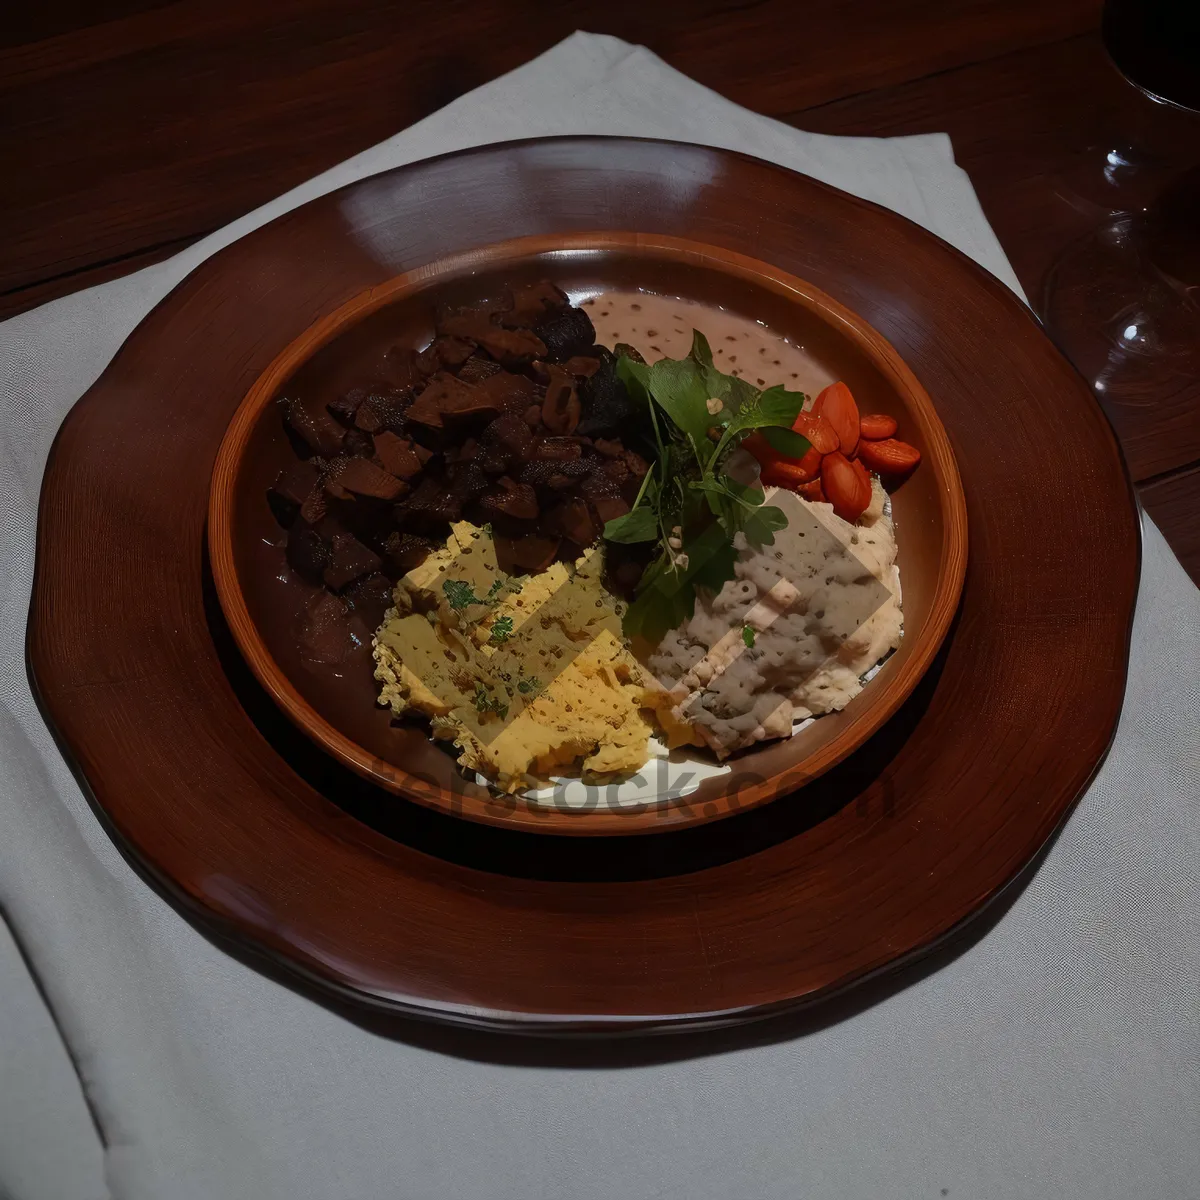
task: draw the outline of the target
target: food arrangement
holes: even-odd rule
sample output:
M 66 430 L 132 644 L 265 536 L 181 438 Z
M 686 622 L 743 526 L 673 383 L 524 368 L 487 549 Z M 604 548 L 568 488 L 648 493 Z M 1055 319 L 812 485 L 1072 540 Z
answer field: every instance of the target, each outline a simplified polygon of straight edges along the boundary
M 364 384 L 335 396 L 287 394 L 278 403 L 295 456 L 268 492 L 292 570 L 314 585 L 299 636 L 313 661 L 336 662 L 348 642 L 372 644 L 380 700 L 398 720 L 421 720 L 466 769 L 511 792 L 563 774 L 608 781 L 638 771 L 651 755 L 693 746 L 720 759 L 764 740 L 788 736 L 806 719 L 843 708 L 902 637 L 901 596 L 888 492 L 919 465 L 919 451 L 901 441 L 892 416 L 860 413 L 849 387 L 835 380 L 811 396 L 769 378 L 799 377 L 764 334 L 667 298 L 635 293 L 604 293 L 576 305 L 550 283 L 538 283 L 470 308 L 438 313 L 435 338 L 423 349 L 395 346 Z M 695 325 L 726 330 L 714 349 Z

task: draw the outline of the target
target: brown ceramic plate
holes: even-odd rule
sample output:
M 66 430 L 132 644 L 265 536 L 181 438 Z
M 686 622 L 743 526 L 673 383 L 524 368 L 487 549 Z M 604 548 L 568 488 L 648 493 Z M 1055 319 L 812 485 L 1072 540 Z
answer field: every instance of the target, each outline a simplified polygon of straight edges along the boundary
M 1137 514 L 1116 441 L 1089 392 L 1013 294 L 958 252 L 900 217 L 781 168 L 722 150 L 620 139 L 563 138 L 482 148 L 401 168 L 318 199 L 248 235 L 201 265 L 146 318 L 61 427 L 44 476 L 28 643 L 29 669 L 46 716 L 118 846 L 193 920 L 326 989 L 387 1010 L 497 1028 L 565 1032 L 675 1029 L 745 1020 L 827 997 L 937 945 L 1017 879 L 1070 810 L 1103 759 L 1120 713 L 1139 564 Z M 206 517 L 213 464 L 229 423 L 256 380 L 305 330 L 363 292 L 422 266 L 519 236 L 566 236 L 604 228 L 680 237 L 767 262 L 827 293 L 886 337 L 933 398 L 965 482 L 972 547 L 958 615 L 932 666 L 896 715 L 852 755 L 792 797 L 716 822 L 655 837 L 551 838 L 452 818 L 378 788 L 312 746 L 254 680 L 226 628 L 206 564 Z
M 261 684 L 298 726 L 337 759 L 374 782 L 417 802 L 472 820 L 577 835 L 660 832 L 721 818 L 797 791 L 867 741 L 907 698 L 935 656 L 954 616 L 966 567 L 966 507 L 949 440 L 925 391 L 884 337 L 828 295 L 786 272 L 720 247 L 659 235 L 594 232 L 518 239 L 444 259 L 369 289 L 309 328 L 273 361 L 238 408 L 216 459 L 209 511 L 209 551 L 217 593 L 237 645 Z M 905 613 L 905 638 L 878 675 L 842 712 L 829 715 L 792 738 L 734 756 L 730 773 L 710 779 L 685 797 L 666 794 L 632 808 L 617 805 L 611 788 L 596 788 L 596 804 L 581 808 L 500 796 L 463 777 L 450 756 L 419 728 L 393 723 L 379 706 L 368 644 L 334 665 L 317 665 L 303 658 L 297 634 L 306 602 L 319 592 L 289 569 L 264 495 L 281 468 L 293 458 L 275 402 L 284 391 L 334 395 L 352 385 L 395 341 L 419 349 L 429 342 L 438 304 L 470 304 L 543 277 L 572 293 L 638 288 L 741 314 L 792 340 L 822 374 L 847 381 L 865 411 L 890 413 L 923 455 L 922 468 L 893 495 Z

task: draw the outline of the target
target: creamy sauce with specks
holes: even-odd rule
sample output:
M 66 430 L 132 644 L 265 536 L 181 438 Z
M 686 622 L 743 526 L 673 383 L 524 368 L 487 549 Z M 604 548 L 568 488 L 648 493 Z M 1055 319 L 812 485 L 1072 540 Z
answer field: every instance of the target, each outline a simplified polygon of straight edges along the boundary
M 834 376 L 800 346 L 758 322 L 721 309 L 678 298 L 637 291 L 612 291 L 602 293 L 581 302 L 596 330 L 596 343 L 610 348 L 621 341 L 636 347 L 649 363 L 662 358 L 683 358 L 690 352 L 693 328 L 701 331 L 709 341 L 716 367 L 761 388 L 781 384 L 790 391 L 802 391 L 814 396 L 834 380 Z

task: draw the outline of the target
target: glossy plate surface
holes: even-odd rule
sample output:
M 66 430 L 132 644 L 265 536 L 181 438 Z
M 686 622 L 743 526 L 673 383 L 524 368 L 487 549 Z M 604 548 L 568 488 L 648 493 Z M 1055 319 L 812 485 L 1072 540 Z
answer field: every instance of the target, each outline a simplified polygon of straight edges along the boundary
M 500 1028 L 562 1032 L 672 1029 L 742 1020 L 823 998 L 935 945 L 1012 882 L 1063 819 L 1102 761 L 1120 712 L 1139 563 L 1137 516 L 1115 439 L 1085 387 L 1007 288 L 954 250 L 900 217 L 773 165 L 707 148 L 617 139 L 566 138 L 489 147 L 405 167 L 316 200 L 246 237 L 202 265 L 143 322 L 61 428 L 45 474 L 28 654 L 43 708 L 117 842 L 190 916 L 326 989 L 396 1011 Z M 685 238 L 756 259 L 813 284 L 880 331 L 935 400 L 965 485 L 971 548 L 961 606 L 940 653 L 905 705 L 863 747 L 796 795 L 714 823 L 654 837 L 550 838 L 451 818 L 376 788 L 311 745 L 256 684 L 225 627 L 206 561 L 206 509 L 216 453 L 235 411 L 263 371 L 305 330 L 367 289 L 450 256 L 517 237 L 578 234 L 608 229 Z

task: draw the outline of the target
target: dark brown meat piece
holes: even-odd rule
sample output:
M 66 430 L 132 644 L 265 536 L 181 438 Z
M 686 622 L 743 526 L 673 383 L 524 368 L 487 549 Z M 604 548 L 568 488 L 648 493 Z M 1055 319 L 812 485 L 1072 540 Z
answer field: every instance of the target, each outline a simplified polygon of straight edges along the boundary
M 477 355 L 473 355 L 462 364 L 457 373 L 458 377 L 464 381 L 478 384 L 502 371 L 500 364 L 491 359 Z
M 326 516 L 328 509 L 328 502 L 324 488 L 318 483 L 313 488 L 302 504 L 299 513 L 300 519 L 313 526 L 318 526 Z
M 460 419 L 468 417 L 494 418 L 500 415 L 503 406 L 486 391 L 486 385 L 474 386 L 463 382 L 452 375 L 439 372 L 408 409 L 406 415 L 408 420 L 436 429 L 444 428 L 445 418 Z
M 496 481 L 496 486 L 484 493 L 480 501 L 482 507 L 490 513 L 498 513 L 520 520 L 535 520 L 539 514 L 539 507 L 534 489 L 528 484 L 518 483 L 505 475 Z
M 408 532 L 393 531 L 387 537 L 383 545 L 383 572 L 392 580 L 397 579 L 420 564 L 432 552 L 440 547 L 441 541 Z
M 571 374 L 579 378 L 588 378 L 597 372 L 601 364 L 599 358 L 588 356 L 572 356 L 564 365 L 564 369 Z
M 356 496 L 366 497 L 383 501 L 393 501 L 407 490 L 407 485 L 376 464 L 364 458 L 341 459 L 331 465 L 326 485 L 333 483 L 339 488 Z
M 268 503 L 276 519 L 281 526 L 288 527 L 292 525 L 306 499 L 316 486 L 320 477 L 320 468 L 315 462 L 299 460 L 291 463 L 284 467 L 267 494 Z
M 358 406 L 367 398 L 368 393 L 366 389 L 360 387 L 348 390 L 344 395 L 333 401 L 327 407 L 330 413 L 344 425 L 353 425 Z
M 345 432 L 324 407 L 314 404 L 307 404 L 296 397 L 282 397 L 279 402 L 284 414 L 284 422 L 293 444 L 304 457 L 315 455 L 328 458 L 334 456 L 340 451 Z
M 544 280 L 535 284 L 513 289 L 507 299 L 509 308 L 499 314 L 499 323 L 510 328 L 524 327 L 532 328 L 552 312 L 569 306 L 569 297 L 553 284 Z
M 399 431 L 402 427 L 408 398 L 400 393 L 389 391 L 373 390 L 359 404 L 355 410 L 354 421 L 355 427 L 365 432 L 373 434 L 382 430 Z
M 554 513 L 556 528 L 568 539 L 581 549 L 591 545 L 600 533 L 588 505 L 583 499 L 577 497 L 564 502 Z
M 341 592 L 352 583 L 368 575 L 378 572 L 382 564 L 382 558 L 352 534 L 347 531 L 333 535 L 331 547 L 331 558 L 323 572 L 323 579 L 327 587 Z
M 530 405 L 538 403 L 540 399 L 537 387 L 529 377 L 504 372 L 493 375 L 478 385 L 478 389 L 498 405 L 504 413 L 523 414 Z
M 597 438 L 594 442 L 595 448 L 600 455 L 607 459 L 620 459 L 624 454 L 624 448 L 620 440 L 612 439 Z
M 593 436 L 621 437 L 627 440 L 630 433 L 641 428 L 648 420 L 648 413 L 638 410 L 616 373 L 615 358 L 606 352 L 602 355 L 600 368 L 589 378 L 581 383 L 579 391 L 582 413 L 577 432 Z
M 542 461 L 570 461 L 580 459 L 582 452 L 582 447 L 580 443 L 568 437 L 543 437 L 535 443 L 533 458 Z
M 555 365 L 549 365 L 550 378 L 541 409 L 542 420 L 548 430 L 555 433 L 566 434 L 573 433 L 579 423 L 581 412 L 580 402 L 576 390 L 574 377 Z
M 549 314 L 535 326 L 535 333 L 545 345 L 544 357 L 555 362 L 564 362 L 573 357 L 587 355 L 595 343 L 595 330 L 586 312 L 582 308 L 567 307 Z
M 340 533 L 333 538 L 331 558 L 323 573 L 325 585 L 339 592 L 361 577 L 378 571 L 382 564 L 381 557 L 349 533 Z
M 426 476 L 421 481 L 411 495 L 394 508 L 395 517 L 401 524 L 415 532 L 437 536 L 447 523 L 459 520 L 462 512 L 462 500 L 453 493 L 445 481 Z
M 535 333 L 527 329 L 507 329 L 492 323 L 487 314 L 480 312 L 466 312 L 445 318 L 441 324 L 441 332 L 474 342 L 507 367 L 524 365 L 536 358 L 544 357 L 548 348 Z
M 598 496 L 592 498 L 592 504 L 602 523 L 618 519 L 631 511 L 631 506 L 618 494 L 617 496 Z
M 505 574 L 538 573 L 546 569 L 555 559 L 561 544 L 561 538 L 534 536 L 514 537 L 497 534 L 495 541 L 498 566 Z
M 464 363 L 473 355 L 475 347 L 473 343 L 453 336 L 438 335 L 429 346 L 417 356 L 417 368 L 425 374 L 432 374 L 440 369 L 453 369 Z
M 516 458 L 526 460 L 532 456 L 535 443 L 533 435 L 529 427 L 522 418 L 514 414 L 504 414 L 489 424 L 483 432 L 482 437 L 485 443 L 496 445 Z
M 375 453 L 372 435 L 357 428 L 352 428 L 347 431 L 341 454 L 352 457 L 372 457 Z
M 536 487 L 545 486 L 556 488 L 563 485 L 555 482 L 556 478 L 576 481 L 588 475 L 595 463 L 577 458 L 573 460 L 535 460 L 528 462 L 521 467 L 517 477 L 520 482 L 528 483 Z
M 331 548 L 315 529 L 302 519 L 296 521 L 288 533 L 285 555 L 290 566 L 303 577 L 314 582 L 320 582 L 324 570 L 331 558 Z
M 380 466 L 391 475 L 407 482 L 412 480 L 422 469 L 422 463 L 411 442 L 391 432 L 385 431 L 376 435 L 374 442 L 375 455 Z

